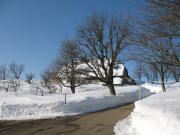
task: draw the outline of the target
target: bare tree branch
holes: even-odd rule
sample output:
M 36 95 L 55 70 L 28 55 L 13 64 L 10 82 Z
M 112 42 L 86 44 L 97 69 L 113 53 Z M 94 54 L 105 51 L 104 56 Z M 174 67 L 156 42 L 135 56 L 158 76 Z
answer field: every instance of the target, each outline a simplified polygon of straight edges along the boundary
M 80 46 L 82 54 L 81 58 L 84 63 L 86 63 L 89 68 L 89 72 L 93 73 L 92 77 L 96 77 L 99 80 L 105 83 L 109 88 L 112 95 L 116 95 L 113 83 L 113 69 L 118 61 L 119 61 L 119 57 L 120 53 L 124 50 L 124 48 L 128 46 L 128 40 L 130 33 L 131 35 L 131 30 L 128 18 L 122 15 L 120 17 L 116 16 L 110 18 L 102 14 L 93 13 L 85 22 L 86 23 L 82 24 L 78 27 L 77 34 L 78 39 Z
M 9 67 L 11 73 L 14 79 L 20 79 L 21 76 L 25 69 L 24 65 L 17 65 L 17 64 L 13 62 L 13 63 L 10 64 Z

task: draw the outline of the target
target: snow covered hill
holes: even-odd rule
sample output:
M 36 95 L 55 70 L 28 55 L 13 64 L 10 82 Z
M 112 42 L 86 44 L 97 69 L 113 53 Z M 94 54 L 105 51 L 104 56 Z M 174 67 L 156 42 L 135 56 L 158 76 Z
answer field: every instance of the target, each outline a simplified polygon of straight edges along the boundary
M 60 116 L 69 115 L 79 114 L 97 111 L 129 103 L 133 102 L 138 100 L 138 92 L 139 86 L 120 86 L 115 87 L 118 96 L 111 96 L 107 87 L 97 84 L 81 85 L 83 86 L 78 87 L 75 94 L 71 94 L 70 89 L 63 88 L 62 92 L 59 92 L 55 94 L 49 94 L 47 89 L 44 96 L 39 95 L 35 95 L 32 87 L 25 82 L 24 81 L 21 87 L 16 93 L 12 92 L 13 91 L 7 92 L 0 90 L 0 120 L 8 119 L 7 120 L 15 119 L 13 120 L 24 119 L 31 119 L 44 118 Z M 145 88 L 143 88 L 142 96 L 145 97 L 151 95 L 151 92 Z M 66 96 L 67 103 L 65 105 L 65 92 Z
M 176 83 L 172 84 L 168 84 L 166 85 L 167 89 L 167 93 L 160 92 L 159 91 L 160 85 L 156 84 L 144 84 L 144 87 L 148 88 L 152 91 L 159 92 L 159 93 L 153 95 L 140 101 L 135 102 L 135 108 L 132 114 L 127 118 L 122 121 L 119 121 L 116 125 L 114 129 L 115 134 L 118 135 L 179 135 L 180 133 L 180 83 Z

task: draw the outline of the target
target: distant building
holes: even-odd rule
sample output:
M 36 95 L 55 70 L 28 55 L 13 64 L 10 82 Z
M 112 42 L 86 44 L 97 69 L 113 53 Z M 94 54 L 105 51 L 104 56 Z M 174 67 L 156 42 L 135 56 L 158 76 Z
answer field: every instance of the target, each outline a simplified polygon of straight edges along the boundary
M 114 85 L 135 85 L 135 80 L 131 78 L 128 74 L 128 72 L 124 65 L 117 62 L 114 68 L 113 73 L 113 79 Z M 92 73 L 89 69 L 88 65 L 86 63 L 78 62 L 76 69 L 80 74 L 76 80 L 78 83 L 83 84 L 84 84 L 101 83 L 94 74 L 95 73 Z M 66 77 L 63 78 L 65 79 L 67 83 Z M 102 72 L 103 74 L 103 69 Z

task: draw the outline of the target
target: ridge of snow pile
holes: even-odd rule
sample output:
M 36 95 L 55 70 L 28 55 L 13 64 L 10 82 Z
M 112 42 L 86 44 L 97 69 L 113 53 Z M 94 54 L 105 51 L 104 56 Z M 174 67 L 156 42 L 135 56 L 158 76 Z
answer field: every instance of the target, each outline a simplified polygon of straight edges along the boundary
M 158 84 L 146 83 L 140 86 L 144 87 L 148 89 L 153 93 L 157 93 L 162 91 L 161 85 L 157 83 Z
M 135 108 L 133 112 L 132 112 L 130 116 L 122 121 L 119 121 L 114 128 L 114 131 L 116 135 L 179 135 L 180 133 L 180 83 L 175 83 L 175 84 L 167 86 L 167 92 L 165 93 L 161 92 L 157 94 L 151 96 L 147 98 L 140 101 L 135 102 Z
M 32 95 L 20 95 L 20 91 L 18 95 L 14 95 L 14 96 L 10 93 L 6 95 L 3 93 L 0 94 L 0 119 L 3 120 L 10 120 L 31 119 L 44 118 L 60 116 L 69 115 L 79 114 L 97 111 L 102 110 L 120 105 L 121 105 L 133 102 L 138 100 L 138 86 L 131 86 L 115 87 L 117 94 L 117 96 L 110 96 L 108 88 L 100 85 L 94 84 L 95 85 L 90 85 L 80 86 L 77 90 L 75 94 L 67 94 L 67 104 L 64 104 L 64 95 L 62 94 L 54 94 L 42 96 Z M 143 97 L 146 97 L 152 94 L 150 91 L 144 88 L 142 94 Z

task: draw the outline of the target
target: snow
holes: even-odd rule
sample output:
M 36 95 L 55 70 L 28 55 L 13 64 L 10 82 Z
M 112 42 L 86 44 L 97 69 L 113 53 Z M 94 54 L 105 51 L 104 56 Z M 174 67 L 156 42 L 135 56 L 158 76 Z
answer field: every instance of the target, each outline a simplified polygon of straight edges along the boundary
M 113 79 L 114 84 L 122 84 L 123 79 L 121 78 L 116 77 L 114 78 Z
M 140 85 L 148 89 L 153 93 L 157 93 L 162 91 L 161 85 L 158 83 L 153 83 L 155 84 L 150 83 L 146 83 L 142 85 Z
M 98 59 L 96 60 L 94 60 L 88 63 L 88 65 L 85 63 L 78 61 L 76 66 L 75 67 L 76 70 L 81 74 L 75 75 L 82 80 L 88 77 L 95 77 L 96 79 L 96 76 L 93 71 L 97 71 L 95 72 L 100 74 L 96 74 L 100 77 L 101 77 L 101 75 L 105 77 L 105 72 L 102 67 L 103 66 L 98 66 L 101 65 L 101 61 Z M 124 71 L 125 68 L 123 64 L 121 64 L 118 62 L 116 62 L 114 68 L 113 67 L 114 84 L 118 85 L 121 84 L 122 84 L 123 80 L 122 78 Z M 66 72 L 71 69 L 67 69 L 64 65 L 64 67 L 62 67 L 58 75 L 56 76 L 58 76 L 62 78 L 63 78 L 63 83 L 65 83 L 65 84 L 69 82 L 66 78 L 68 78 L 65 76 L 67 76 L 65 72 Z M 108 72 L 109 69 L 108 62 L 109 61 L 105 60 L 104 65 L 106 68 Z M 93 79 L 97 82 L 99 80 Z M 93 69 L 93 70 L 90 68 L 91 66 Z M 97 68 L 94 67 L 99 67 Z M 69 72 L 71 71 L 68 71 L 68 73 Z
M 132 112 L 130 116 L 122 121 L 119 121 L 114 128 L 114 131 L 116 135 L 179 135 L 180 133 L 180 83 L 176 83 L 172 84 L 166 84 L 167 92 L 165 93 L 159 91 L 160 84 L 154 84 L 144 84 L 143 86 L 160 93 L 154 94 L 142 100 L 135 102 L 135 108 L 133 112 Z
M 114 68 L 113 72 L 113 76 L 122 76 L 124 71 L 124 66 L 125 65 L 116 63 L 116 68 Z M 92 69 L 89 69 L 88 65 L 86 63 L 82 63 L 78 65 L 77 65 L 76 69 L 85 70 L 91 71 L 91 72 L 88 73 L 88 76 L 95 76 L 95 75 L 91 70 Z M 96 65 L 100 65 L 101 62 L 99 61 L 101 60 L 96 60 L 92 62 L 89 62 L 89 64 L 92 68 L 93 67 Z M 103 75 L 104 77 L 105 75 L 104 70 L 103 70 L 101 66 L 100 66 L 100 70 Z M 108 61 L 105 61 L 105 67 L 109 66 L 107 64 Z M 97 69 L 94 68 L 95 72 Z
M 64 87 L 63 88 L 62 92 L 58 92 L 55 94 L 49 94 L 47 89 L 44 93 L 44 96 L 41 96 L 41 92 L 37 94 L 39 95 L 35 95 L 33 91 L 33 87 L 29 86 L 29 84 L 23 82 L 21 88 L 15 93 L 11 91 L 9 92 L 5 92 L 2 90 L 0 90 L 0 120 L 13 120 L 30 119 L 34 119 L 54 117 L 60 116 L 71 115 L 86 113 L 102 110 L 129 103 L 131 103 L 138 100 L 138 92 L 139 86 L 115 86 L 117 96 L 111 96 L 107 87 L 97 84 L 81 85 L 83 86 L 78 87 L 75 94 L 71 94 L 71 90 Z M 142 96 L 143 98 L 151 95 L 151 92 L 145 88 L 143 88 Z M 65 105 L 65 93 L 67 97 L 67 102 Z

